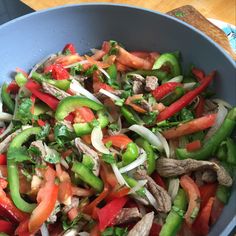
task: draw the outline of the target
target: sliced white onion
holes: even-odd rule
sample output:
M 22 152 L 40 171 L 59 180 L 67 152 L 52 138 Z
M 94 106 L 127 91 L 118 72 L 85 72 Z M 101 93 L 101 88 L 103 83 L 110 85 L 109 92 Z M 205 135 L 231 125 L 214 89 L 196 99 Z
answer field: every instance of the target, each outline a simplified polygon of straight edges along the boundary
M 90 51 L 94 54 L 98 52 L 99 51 L 101 50 L 95 48 L 91 48 Z
M 130 194 L 134 193 L 139 190 L 144 186 L 146 185 L 147 181 L 148 180 L 140 180 L 138 181 L 137 182 L 137 183 L 135 187 L 131 188 L 130 192 L 128 193 L 132 193 Z
M 94 95 L 83 87 L 79 82 L 74 79 L 71 82 L 70 86 L 70 90 L 77 95 L 82 95 L 100 104 L 102 104 Z
M 134 161 L 127 165 L 119 169 L 120 173 L 124 173 L 134 169 L 141 165 L 146 161 L 147 157 L 147 156 L 146 152 L 142 149 L 141 151 L 141 155 Z
M 117 164 L 112 163 L 114 164 L 111 164 L 113 171 L 116 177 L 118 182 L 121 186 L 126 185 L 128 188 L 129 186 L 123 177 L 118 168 L 116 165 Z
M 0 112 L 0 121 L 11 121 L 13 117 L 11 114 L 3 112 Z
M 101 93 L 112 99 L 114 101 L 118 100 L 121 98 L 108 91 L 104 89 L 100 89 L 99 92 L 100 93 Z
M 183 88 L 187 90 L 191 90 L 196 84 L 196 82 L 188 82 L 190 83 L 185 83 L 183 84 Z
M 168 143 L 166 139 L 160 132 L 156 131 L 155 133 L 156 135 L 162 143 L 164 149 L 166 154 L 167 158 L 170 158 L 170 148 Z
M 151 131 L 147 128 L 143 126 L 139 125 L 133 125 L 129 127 L 129 131 L 130 130 L 135 132 L 141 136 L 154 146 L 160 151 L 164 150 L 163 149 L 163 145 L 160 139 Z
M 183 78 L 182 74 L 181 76 L 180 74 L 179 76 L 177 76 L 163 83 L 172 82 L 178 82 L 178 83 L 182 82 Z
M 80 236 L 89 236 L 91 235 L 87 232 L 81 232 L 77 234 Z
M 221 104 L 225 107 L 229 109 L 233 108 L 232 107 L 229 103 L 221 99 L 215 98 L 216 99 L 211 99 L 212 102 L 219 104 Z
M 174 178 L 170 179 L 168 188 L 168 192 L 171 197 L 172 202 L 173 202 L 178 192 L 179 188 L 179 178 Z
M 49 59 L 50 59 L 56 56 L 56 54 L 52 54 L 48 55 L 48 56 L 44 58 L 36 64 L 34 66 L 29 74 L 29 78 L 31 78 L 32 74 L 43 64 Z
M 217 130 L 219 129 L 223 122 L 228 112 L 228 111 L 222 103 L 219 103 L 218 107 L 218 111 L 216 117 L 215 124 L 210 128 L 205 137 L 205 140 L 207 140 L 214 135 Z
M 156 200 L 152 194 L 145 188 L 145 194 L 150 204 L 157 210 L 158 210 L 158 206 Z
M 64 68 L 69 68 L 79 65 L 83 65 L 89 63 L 91 63 L 87 60 L 83 60 L 69 65 L 64 66 Z
M 45 223 L 44 222 L 40 229 L 41 233 L 42 236 L 49 236 L 49 233 Z
M 108 73 L 103 69 L 102 68 L 98 68 L 98 70 L 102 72 L 109 80 L 110 78 L 110 77 Z
M 175 151 L 177 147 L 176 148 L 175 142 L 171 139 L 169 140 L 170 154 L 170 158 L 175 159 L 176 158 Z
M 110 152 L 105 146 L 102 140 L 103 139 L 103 135 L 102 130 L 100 126 L 96 126 L 98 127 L 94 127 L 91 134 L 91 141 L 94 148 L 98 151 L 104 154 L 109 154 Z

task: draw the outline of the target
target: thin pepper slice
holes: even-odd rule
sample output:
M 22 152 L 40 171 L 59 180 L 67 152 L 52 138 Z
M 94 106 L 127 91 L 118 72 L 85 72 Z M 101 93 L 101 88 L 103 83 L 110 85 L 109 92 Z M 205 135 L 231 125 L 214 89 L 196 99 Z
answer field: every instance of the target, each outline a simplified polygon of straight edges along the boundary
M 149 143 L 149 142 L 142 138 L 139 138 L 134 141 L 139 145 L 137 146 L 139 146 L 143 148 L 147 155 L 147 171 L 149 175 L 151 175 L 155 169 L 155 157 L 154 152 L 152 147 Z
M 154 90 L 151 92 L 152 94 L 155 98 L 155 99 L 159 101 L 160 100 L 173 91 L 174 91 L 176 87 L 180 87 L 181 85 L 181 83 L 175 82 L 168 82 L 166 83 L 165 83 L 159 86 Z
M 56 120 L 62 121 L 69 113 L 75 111 L 78 107 L 85 106 L 83 107 L 88 107 L 96 111 L 101 110 L 105 107 L 104 106 L 90 99 L 84 97 L 76 96 L 69 96 L 60 101 L 60 102 L 57 108 L 55 115 Z
M 50 84 L 56 87 L 65 91 L 69 89 L 70 85 L 70 81 L 66 79 L 59 80 L 55 80 L 46 78 L 47 77 L 43 75 L 36 72 L 33 72 L 31 78 L 36 81 L 40 83 L 45 82 Z
M 180 75 L 181 71 L 181 68 L 178 60 L 177 57 L 170 53 L 165 53 L 161 55 L 155 62 L 152 69 L 158 69 L 165 65 L 166 65 L 170 66 L 171 70 L 171 74 L 173 78 L 174 77 Z
M 182 189 L 179 189 L 178 193 L 175 199 L 171 210 L 166 219 L 164 224 L 161 229 L 159 236 L 169 236 L 176 235 L 180 229 L 182 223 L 184 218 L 183 217 L 187 207 L 187 199 L 185 193 Z
M 118 134 L 120 135 L 114 135 L 107 137 L 103 138 L 103 141 L 106 145 L 106 143 L 111 142 L 113 146 L 114 146 L 121 149 L 127 148 L 127 145 L 133 141 L 127 136 L 123 134 Z
M 5 105 L 9 112 L 9 113 L 13 114 L 14 113 L 14 109 L 15 105 L 14 102 L 10 96 L 10 95 L 7 91 L 7 87 L 8 87 L 6 83 L 5 82 L 2 86 L 1 93 L 2 101 L 4 105 Z
M 140 124 L 142 121 L 141 120 L 135 111 L 134 111 L 127 106 L 125 106 L 125 105 L 121 107 L 121 113 L 129 124 Z
M 25 201 L 21 196 L 19 190 L 19 176 L 18 172 L 17 163 L 12 159 L 8 159 L 7 163 L 8 175 L 8 179 L 10 190 L 11 196 L 14 203 L 17 207 L 18 208 L 24 212 L 32 212 L 35 207 L 35 204 L 31 204 Z M 36 135 L 40 133 L 41 132 L 41 128 L 37 127 L 32 127 L 34 128 L 29 128 L 24 130 L 15 137 L 10 144 L 7 152 L 11 152 L 15 150 L 20 148 L 32 135 Z
M 93 126 L 91 126 L 88 122 L 86 123 L 76 123 L 73 125 L 74 131 L 75 129 L 76 136 L 80 137 L 81 136 L 89 134 L 92 132 Z M 109 120 L 107 116 L 103 110 L 101 110 L 97 112 L 98 117 L 97 120 L 99 122 L 99 126 L 102 128 L 104 128 L 109 124 Z
M 83 164 L 79 162 L 75 162 L 72 167 L 72 171 L 73 171 L 78 174 L 79 178 L 86 183 L 96 190 L 98 192 L 102 192 L 102 191 L 104 187 L 103 181 L 98 177 L 94 175 L 90 169 L 89 169 Z
M 190 91 L 183 96 L 160 113 L 157 118 L 158 122 L 165 120 L 169 118 L 178 112 L 183 108 L 193 101 L 194 98 L 200 94 L 203 90 L 207 88 L 207 87 L 213 79 L 215 74 L 215 71 L 214 71 L 208 75 L 202 82 L 198 87 Z
M 166 106 L 168 106 L 177 100 L 185 94 L 185 91 L 183 87 L 179 87 L 179 86 L 175 88 L 173 92 L 172 92 L 164 98 L 161 101 L 161 103 L 165 105 Z
M 122 161 L 123 165 L 127 165 L 134 161 L 138 157 L 139 153 L 139 150 L 137 146 L 134 142 L 130 142 L 127 146 L 126 150 L 125 151 L 122 155 Z
M 198 160 L 203 160 L 208 158 L 213 154 L 215 153 L 221 142 L 231 135 L 232 131 L 233 131 L 236 124 L 236 107 L 235 107 L 230 110 L 221 126 L 211 138 L 205 142 L 200 150 L 193 152 L 189 152 L 185 149 L 176 149 L 176 154 L 179 159 L 183 159 L 192 158 Z
M 197 185 L 195 183 L 189 176 L 185 175 L 180 178 L 180 184 L 181 186 L 187 194 L 188 196 L 189 202 L 187 211 L 184 217 L 187 224 L 190 228 L 196 218 L 199 212 L 200 208 L 200 192 Z
M 231 189 L 232 188 L 221 185 L 218 185 L 216 192 L 216 196 L 218 200 L 219 200 L 225 205 L 227 204 L 231 194 Z

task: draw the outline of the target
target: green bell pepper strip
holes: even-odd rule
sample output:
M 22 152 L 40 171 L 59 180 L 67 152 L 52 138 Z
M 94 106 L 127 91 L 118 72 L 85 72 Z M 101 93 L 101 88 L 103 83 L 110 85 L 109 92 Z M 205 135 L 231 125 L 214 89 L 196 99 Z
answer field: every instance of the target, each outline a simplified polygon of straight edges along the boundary
M 135 111 L 134 111 L 130 108 L 124 105 L 124 106 L 121 107 L 121 113 L 129 124 L 141 124 L 142 122 L 141 120 Z
M 171 76 L 174 77 L 175 77 L 181 74 L 181 68 L 178 60 L 175 55 L 174 55 L 170 53 L 164 53 L 158 58 L 157 59 L 154 64 L 152 69 L 160 69 L 162 66 L 167 64 L 170 65 L 171 69 Z
M 181 149 L 176 149 L 176 154 L 179 159 L 185 159 L 190 158 L 198 160 L 204 160 L 210 157 L 215 153 L 221 142 L 231 135 L 232 131 L 233 131 L 236 124 L 236 106 L 229 111 L 229 112 L 226 117 L 221 126 L 216 132 L 209 140 L 205 141 L 201 149 L 197 151 L 193 152 L 189 152 L 185 149 L 179 148 Z
M 50 84 L 60 89 L 65 91 L 69 89 L 70 85 L 70 81 L 65 79 L 61 80 L 55 80 L 46 78 L 45 76 L 39 73 L 35 72 L 33 72 L 31 78 L 36 81 L 40 83 L 45 82 Z
M 126 79 L 130 78 L 129 77 L 129 75 L 136 74 L 138 74 L 145 77 L 148 76 L 154 76 L 158 78 L 158 80 L 163 81 L 163 80 L 167 80 L 171 79 L 171 77 L 167 72 L 159 70 L 160 69 L 156 69 L 154 70 L 138 70 L 130 72 L 126 74 Z
M 98 177 L 94 175 L 92 171 L 83 164 L 79 162 L 75 162 L 72 167 L 72 171 L 78 174 L 79 178 L 87 184 L 93 188 L 98 192 L 102 192 L 102 191 L 104 187 L 103 181 Z
M 185 91 L 183 87 L 176 87 L 172 93 L 168 95 L 164 98 L 161 100 L 161 104 L 162 103 L 166 106 L 168 106 L 177 100 L 185 94 Z
M 36 103 L 34 106 L 34 113 L 33 111 L 34 115 L 35 115 L 37 116 L 41 114 L 45 114 L 46 112 L 50 111 L 50 109 L 46 104 L 42 103 Z
M 107 78 L 107 83 L 111 86 L 117 89 L 119 89 L 120 86 L 119 85 L 117 82 L 117 69 L 115 64 L 112 64 L 109 68 L 108 66 L 107 72 L 110 78 Z
M 75 129 L 76 136 L 80 137 L 80 136 L 84 135 L 89 134 L 92 132 L 93 126 L 92 126 L 88 123 L 76 123 L 73 125 L 74 131 Z M 97 112 L 98 117 L 97 121 L 99 122 L 99 126 L 102 128 L 104 128 L 109 124 L 109 120 L 108 117 L 103 110 L 101 110 Z
M 154 171 L 156 167 L 155 164 L 156 164 L 154 152 L 152 147 L 149 143 L 149 142 L 142 138 L 139 138 L 135 140 L 135 143 L 137 143 L 137 145 L 143 148 L 147 155 L 147 171 L 150 176 Z
M 187 198 L 183 189 L 179 189 L 178 193 L 175 199 L 171 210 L 167 217 L 165 222 L 159 234 L 159 236 L 172 236 L 177 234 L 181 226 L 184 219 L 184 215 L 187 207 Z
M 232 188 L 221 185 L 218 185 L 216 192 L 216 197 L 225 205 L 227 204 L 231 194 L 231 189 Z
M 83 106 L 88 107 L 96 111 L 104 109 L 104 106 L 92 100 L 85 97 L 77 96 L 69 96 L 60 101 L 60 102 L 55 113 L 55 116 L 56 120 L 61 121 L 72 112 L 76 110 L 76 108 Z
M 7 161 L 8 179 L 11 196 L 12 199 L 17 208 L 18 208 L 24 212 L 28 212 L 28 213 L 32 212 L 36 205 L 37 204 L 31 204 L 27 202 L 23 199 L 22 198 L 19 191 L 19 177 L 17 163 L 12 159 L 8 159 Z M 14 150 L 21 147 L 30 137 L 30 136 L 39 134 L 41 132 L 41 128 L 39 127 L 32 127 L 34 128 L 29 128 L 24 130 L 15 137 L 10 144 L 8 150 L 8 152 L 12 152 Z
M 137 145 L 133 142 L 130 142 L 127 146 L 126 150 L 125 151 L 122 155 L 122 162 L 124 166 L 129 164 L 134 161 L 135 161 L 139 154 L 139 150 Z
M 131 177 L 126 174 L 122 174 L 123 177 L 127 183 L 131 188 L 134 188 L 138 183 L 135 179 Z M 140 189 L 135 192 L 141 197 L 145 197 L 145 189 L 146 188 L 142 187 Z
M 235 165 L 236 165 L 236 144 L 234 140 L 230 138 L 227 138 L 226 141 L 224 141 L 221 143 L 216 155 L 219 160 L 224 161 L 225 161 L 230 164 Z
M 15 75 L 15 80 L 18 86 L 21 87 L 25 84 L 26 84 L 27 80 L 27 79 L 24 75 L 23 73 L 19 72 Z
M 13 114 L 14 113 L 14 109 L 15 105 L 14 102 L 10 96 L 11 95 L 7 92 L 7 88 L 8 86 L 5 82 L 2 86 L 1 92 L 1 96 L 3 104 L 5 105 L 9 112 L 9 113 Z

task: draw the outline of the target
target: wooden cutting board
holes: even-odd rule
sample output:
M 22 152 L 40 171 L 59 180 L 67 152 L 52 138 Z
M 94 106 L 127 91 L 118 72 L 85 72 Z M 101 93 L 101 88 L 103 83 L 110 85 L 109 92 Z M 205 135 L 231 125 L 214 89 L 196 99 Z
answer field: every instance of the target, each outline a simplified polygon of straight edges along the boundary
M 182 20 L 198 29 L 203 32 L 211 38 L 228 52 L 230 56 L 232 56 L 235 61 L 236 59 L 236 55 L 233 51 L 229 43 L 229 41 L 225 33 L 224 32 L 209 21 L 198 11 L 193 7 L 189 5 L 186 5 L 179 8 L 177 8 L 168 12 L 167 14 Z

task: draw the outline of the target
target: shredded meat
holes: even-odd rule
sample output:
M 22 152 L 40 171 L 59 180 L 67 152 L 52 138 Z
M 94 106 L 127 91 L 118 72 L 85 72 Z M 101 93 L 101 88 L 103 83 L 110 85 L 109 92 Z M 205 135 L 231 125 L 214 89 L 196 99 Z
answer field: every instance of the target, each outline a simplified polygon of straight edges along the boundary
M 133 91 L 134 94 L 139 94 L 143 93 L 143 83 L 141 81 L 135 80 L 133 82 L 133 89 L 132 87 Z
M 93 172 L 96 176 L 98 176 L 100 167 L 99 157 L 96 151 L 95 151 L 83 142 L 80 138 L 76 138 L 75 141 L 75 145 L 79 151 L 80 152 L 84 154 L 86 154 L 92 158 L 94 163 Z
M 160 212 L 166 213 L 170 211 L 171 209 L 171 198 L 166 190 L 160 186 L 156 184 L 156 182 L 149 176 L 140 171 L 137 171 L 136 176 L 137 178 L 142 179 L 146 179 L 147 181 L 147 187 L 148 189 L 153 195 L 156 200 L 158 207 L 157 211 Z
M 132 74 L 132 80 L 135 81 L 139 81 L 143 83 L 145 82 L 145 78 L 142 76 L 138 74 Z M 130 74 L 130 76 L 131 76 L 131 75 Z
M 119 225 L 121 224 L 133 222 L 138 220 L 142 217 L 140 213 L 138 208 L 136 207 L 132 207 L 134 208 L 123 208 L 120 212 L 118 216 L 116 218 L 114 222 L 114 225 Z
M 97 98 L 100 100 L 100 99 L 104 99 L 108 98 L 105 94 L 98 92 L 94 94 L 96 97 Z M 117 96 L 121 96 L 121 94 L 122 94 L 124 90 L 116 90 L 112 91 L 108 91 L 111 93 Z
M 45 157 L 46 156 L 46 152 L 45 147 L 42 141 L 40 140 L 36 140 L 38 141 L 33 141 L 31 144 L 31 146 L 38 148 L 41 153 L 41 157 Z
M 0 153 L 2 153 L 6 152 L 11 142 L 16 135 L 21 132 L 21 129 L 18 130 L 11 134 L 6 137 L 0 144 Z
M 157 77 L 153 76 L 147 76 L 146 79 L 145 90 L 149 92 L 157 88 L 158 84 L 158 80 Z
M 151 106 L 146 100 L 142 99 L 140 105 L 140 107 L 147 111 L 147 112 L 151 112 L 152 111 L 152 107 Z
M 67 97 L 71 95 L 62 90 L 48 83 L 44 82 L 42 84 L 44 92 L 49 94 L 55 97 L 60 100 L 65 99 L 63 98 Z
M 154 216 L 154 212 L 151 212 L 147 214 L 129 231 L 128 236 L 148 236 L 153 222 Z
M 205 170 L 209 169 L 214 171 L 216 173 L 218 182 L 222 185 L 227 186 L 231 186 L 232 184 L 232 179 L 230 176 L 223 167 L 218 164 L 214 162 L 206 161 L 200 161 L 191 159 L 183 160 L 179 160 L 163 158 L 161 158 L 157 160 L 157 171 L 161 176 L 166 177 L 171 177 L 180 175 L 199 170 Z

